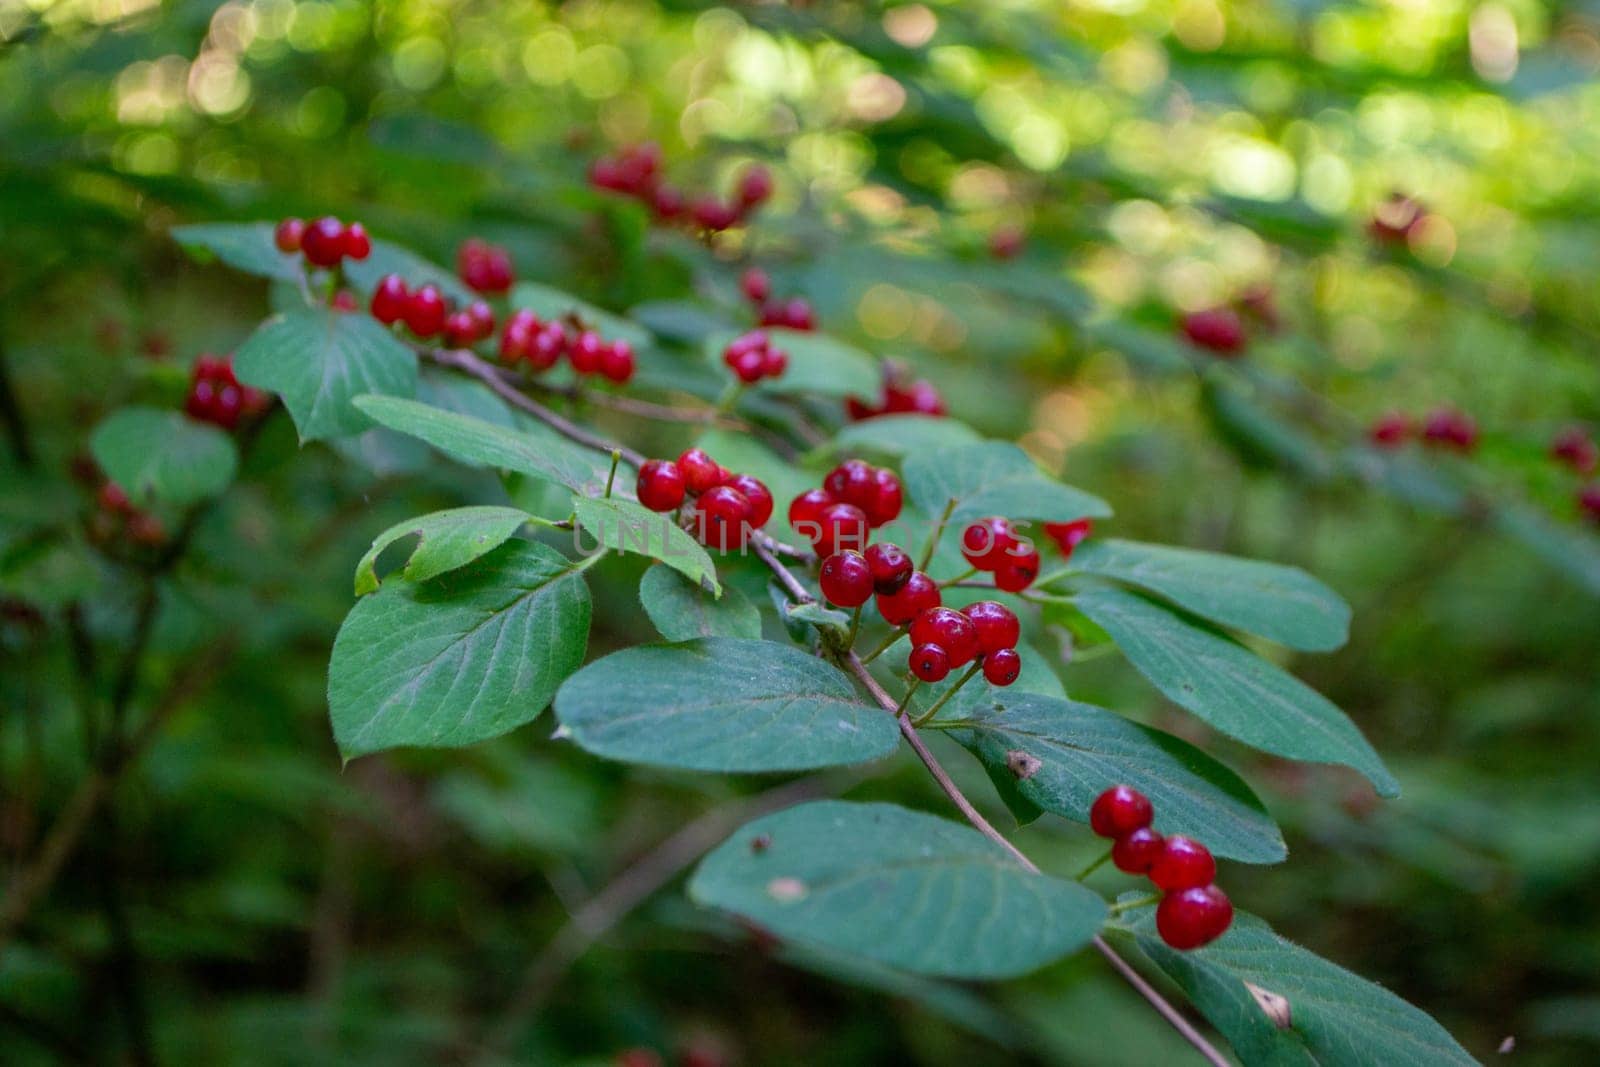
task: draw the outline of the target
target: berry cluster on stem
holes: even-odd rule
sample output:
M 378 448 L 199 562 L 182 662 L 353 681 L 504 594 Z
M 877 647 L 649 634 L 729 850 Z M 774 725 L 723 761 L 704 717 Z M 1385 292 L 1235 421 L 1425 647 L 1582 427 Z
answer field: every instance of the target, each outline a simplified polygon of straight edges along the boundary
M 723 361 L 742 384 L 752 384 L 766 378 L 776 378 L 781 376 L 788 367 L 788 354 L 774 344 L 768 334 L 760 329 L 742 334 L 727 345 L 723 353 Z
M 717 233 L 746 223 L 750 215 L 771 197 L 774 186 L 770 170 L 758 164 L 747 167 L 738 178 L 733 196 L 726 201 L 709 194 L 691 199 L 679 188 L 663 179 L 663 157 L 659 144 L 647 143 L 625 147 L 616 153 L 596 159 L 590 168 L 589 180 L 592 187 L 634 198 L 649 208 L 657 222 L 663 224 L 687 224 L 707 233 Z
M 359 261 L 367 258 L 371 251 L 371 241 L 363 225 L 358 222 L 345 224 L 333 216 L 324 216 L 308 223 L 298 218 L 290 217 L 279 222 L 274 232 L 274 242 L 279 251 L 289 254 L 299 252 L 311 266 L 329 269 L 337 267 L 346 258 Z
M 1165 943 L 1178 950 L 1196 949 L 1218 938 L 1232 923 L 1233 907 L 1225 893 L 1215 885 L 1216 863 L 1210 851 L 1201 843 L 1180 835 L 1164 836 L 1152 828 L 1153 807 L 1148 798 L 1128 785 L 1116 785 L 1099 794 L 1088 812 L 1091 829 L 1098 835 L 1112 840 L 1111 860 L 1120 871 L 1147 876 L 1163 894 L 1156 913 L 1157 932 Z
M 1419 421 L 1401 412 L 1389 412 L 1374 420 L 1368 428 L 1367 438 L 1375 447 L 1395 450 L 1414 438 L 1427 446 L 1469 455 L 1475 450 L 1479 440 L 1479 429 L 1472 417 L 1459 409 L 1447 406 L 1436 408 Z
M 809 333 L 816 329 L 816 316 L 812 306 L 804 297 L 776 298 L 772 297 L 772 282 L 766 272 L 756 266 L 745 269 L 740 281 L 740 291 L 757 310 L 758 327 L 781 327 Z
M 271 398 L 265 392 L 239 383 L 233 370 L 231 354 L 221 357 L 208 353 L 202 353 L 192 367 L 190 386 L 185 403 L 185 413 L 198 420 L 211 423 L 227 430 L 234 429 L 242 417 L 258 413 L 266 408 Z
M 1008 592 L 1017 593 L 1027 588 L 1039 574 L 1041 559 L 1037 548 L 1024 538 L 1018 536 L 1010 520 L 995 515 L 969 524 L 962 533 L 961 550 L 964 557 L 977 570 L 992 573 L 996 588 Z
M 704 545 L 726 551 L 743 548 L 753 531 L 765 525 L 773 513 L 774 500 L 766 485 L 752 475 L 730 472 L 700 448 L 689 448 L 675 460 L 650 459 L 640 466 L 636 486 L 636 498 L 649 510 L 664 513 L 678 513 L 681 523 Z
M 945 416 L 946 408 L 942 395 L 930 382 L 921 379 L 906 382 L 900 368 L 886 363 L 881 395 L 875 404 L 869 404 L 854 397 L 847 398 L 846 410 L 850 420 L 859 421 L 888 414 L 920 414 L 932 416 Z
M 515 279 L 510 254 L 504 247 L 491 244 L 477 237 L 469 239 L 460 246 L 457 255 L 457 272 L 463 283 L 476 292 L 484 294 L 503 294 L 509 290 Z

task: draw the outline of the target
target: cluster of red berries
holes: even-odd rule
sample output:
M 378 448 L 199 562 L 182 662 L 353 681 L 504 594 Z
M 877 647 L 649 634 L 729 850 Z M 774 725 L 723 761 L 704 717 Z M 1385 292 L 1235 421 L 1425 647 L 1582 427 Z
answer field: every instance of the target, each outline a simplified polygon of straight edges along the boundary
M 758 325 L 762 327 L 779 327 L 808 332 L 816 329 L 816 315 L 811 305 L 804 297 L 773 298 L 771 281 L 766 272 L 756 267 L 750 267 L 741 275 L 740 286 L 741 292 L 758 311 Z
M 929 382 L 921 379 L 906 384 L 898 368 L 886 365 L 882 391 L 877 404 L 871 405 L 852 397 L 847 398 L 846 407 L 849 418 L 858 421 L 889 414 L 920 414 L 932 416 L 945 416 L 946 407 L 940 392 Z
M 766 525 L 774 510 L 774 500 L 766 485 L 752 475 L 730 472 L 700 448 L 689 448 L 675 460 L 652 459 L 641 465 L 636 484 L 636 496 L 643 506 L 655 512 L 674 512 L 689 501 L 681 516 L 685 525 L 702 544 L 725 551 L 744 547 L 751 531 Z
M 1010 609 L 995 601 L 981 601 L 959 610 L 941 606 L 925 609 L 913 620 L 909 632 L 912 645 L 908 661 L 909 670 L 923 682 L 939 682 L 952 670 L 980 658 L 985 679 L 995 686 L 1010 686 L 1019 676 L 1022 662 L 1015 648 L 1020 636 L 1020 622 Z
M 1431 412 L 1418 424 L 1404 413 L 1394 412 L 1383 415 L 1372 423 L 1368 430 L 1368 439 L 1378 447 L 1387 449 L 1398 448 L 1414 437 L 1433 447 L 1443 448 L 1466 454 L 1473 452 L 1478 442 L 1479 432 L 1476 422 L 1466 413 L 1452 407 L 1440 407 Z
M 1591 483 L 1580 490 L 1578 496 L 1578 505 L 1582 516 L 1592 523 L 1600 526 L 1600 483 Z
M 616 155 L 599 157 L 590 167 L 590 183 L 595 187 L 634 198 L 648 206 L 659 223 L 686 221 L 703 230 L 715 233 L 743 224 L 751 213 L 770 198 L 774 188 L 771 173 L 763 166 L 751 165 L 740 175 L 733 198 L 726 202 L 709 195 L 691 201 L 680 189 L 662 180 L 662 155 L 660 147 L 652 142 L 623 148 Z
M 764 378 L 776 378 L 783 374 L 788 364 L 788 354 L 773 344 L 768 334 L 761 330 L 754 330 L 741 335 L 726 346 L 723 353 L 723 361 L 743 384 L 752 384 Z
M 863 550 L 866 546 L 870 529 L 880 527 L 898 517 L 903 506 L 903 489 L 893 470 L 875 467 L 859 459 L 851 459 L 835 467 L 824 479 L 823 486 L 800 494 L 789 504 L 788 519 L 795 531 L 810 540 L 819 557 L 825 558 L 842 549 Z
M 487 294 L 500 294 L 508 291 L 514 280 L 514 273 L 509 253 L 504 247 L 490 244 L 479 238 L 472 238 L 461 244 L 457 254 L 457 272 L 462 281 L 475 292 Z
M 961 553 L 975 569 L 993 574 L 996 589 L 1016 593 L 1027 588 L 1039 574 L 1041 561 L 1040 554 L 1030 541 L 1018 536 L 1010 521 L 1004 517 L 992 516 L 970 523 L 962 533 Z
M 1368 225 L 1368 232 L 1377 242 L 1388 245 L 1405 245 L 1421 230 L 1429 214 L 1422 203 L 1398 191 L 1392 193 L 1375 208 Z
M 330 268 L 337 266 L 343 259 L 365 260 L 371 252 L 371 240 L 360 222 L 345 224 L 331 216 L 324 216 L 308 223 L 298 218 L 286 218 L 277 225 L 274 234 L 274 241 L 277 248 L 286 254 L 300 252 L 307 262 L 317 267 Z
M 1086 518 L 1068 522 L 1043 524 L 1044 531 L 1056 544 L 1063 557 L 1070 558 L 1077 546 L 1089 537 L 1093 530 L 1093 520 Z
M 254 414 L 264 409 L 269 400 L 268 394 L 238 382 L 232 366 L 232 356 L 220 357 L 207 353 L 201 355 L 193 365 L 189 390 L 184 409 L 190 417 L 232 430 L 243 416 Z
M 467 308 L 457 309 L 451 299 L 436 284 L 429 282 L 411 290 L 400 275 L 391 273 L 383 276 L 374 288 L 369 310 L 377 320 L 387 325 L 401 322 L 419 339 L 439 337 L 450 347 L 468 347 L 492 335 L 495 327 L 495 316 L 489 305 L 481 300 L 473 301 Z
M 1591 475 L 1600 465 L 1600 448 L 1583 427 L 1573 426 L 1558 433 L 1550 444 L 1549 453 L 1551 458 L 1567 466 L 1577 473 L 1583 475 Z
M 504 362 L 526 361 L 535 372 L 550 369 L 564 353 L 574 371 L 581 376 L 599 375 L 617 384 L 624 384 L 632 378 L 636 368 L 636 358 L 632 345 L 624 339 L 606 340 L 594 330 L 580 329 L 570 332 L 560 321 L 542 321 L 532 311 L 518 310 L 508 318 L 500 342 L 499 357 Z
M 1213 883 L 1217 864 L 1205 845 L 1184 836 L 1165 837 L 1151 827 L 1154 809 L 1147 797 L 1127 785 L 1118 785 L 1106 790 L 1094 801 L 1089 813 L 1091 829 L 1099 836 L 1113 839 L 1112 862 L 1125 873 L 1146 875 L 1164 894 L 1155 914 L 1158 933 L 1164 942 L 1175 949 L 1186 950 L 1200 947 L 1218 938 L 1231 924 L 1234 909 L 1225 893 Z
M 124 490 L 114 482 L 106 479 L 100 486 L 95 497 L 98 507 L 90 528 L 93 537 L 107 543 L 122 534 L 135 543 L 148 546 L 158 545 L 166 541 L 166 530 L 159 517 L 134 506 Z

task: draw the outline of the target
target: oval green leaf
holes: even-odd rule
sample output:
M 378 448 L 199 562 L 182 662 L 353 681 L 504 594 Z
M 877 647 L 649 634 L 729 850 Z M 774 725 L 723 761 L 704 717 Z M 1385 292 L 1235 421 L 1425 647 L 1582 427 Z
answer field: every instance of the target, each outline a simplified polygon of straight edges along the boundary
M 726 585 L 720 598 L 715 597 L 700 585 L 667 566 L 655 565 L 646 570 L 640 584 L 640 600 L 650 621 L 667 641 L 676 642 L 708 637 L 759 638 L 761 633 L 760 612 L 738 588 Z
M 636 553 L 651 557 L 682 573 L 691 581 L 709 583 L 714 593 L 720 595 L 721 589 L 714 564 L 705 549 L 674 521 L 671 515 L 651 511 L 634 501 L 616 497 L 600 498 L 577 496 L 573 501 L 578 524 L 598 541 L 601 550 Z
M 219 494 L 233 481 L 237 466 L 237 450 L 231 437 L 217 427 L 192 420 L 180 412 L 132 406 L 113 413 L 96 428 L 90 440 L 90 450 L 102 470 L 138 504 L 161 503 L 182 506 Z
M 1020 448 L 1005 442 L 988 442 L 914 453 L 904 463 L 904 479 L 908 496 L 924 513 L 938 517 L 953 500 L 950 522 L 957 523 L 990 515 L 1001 515 L 1015 520 L 1068 521 L 1086 517 L 1103 517 L 1111 515 L 1110 505 L 1090 494 L 1064 485 L 1044 474 Z
M 268 222 L 249 223 L 218 223 L 178 226 L 171 231 L 173 238 L 192 255 L 209 255 L 234 268 L 250 274 L 291 282 L 304 277 L 301 257 L 277 250 L 274 239 L 275 224 Z

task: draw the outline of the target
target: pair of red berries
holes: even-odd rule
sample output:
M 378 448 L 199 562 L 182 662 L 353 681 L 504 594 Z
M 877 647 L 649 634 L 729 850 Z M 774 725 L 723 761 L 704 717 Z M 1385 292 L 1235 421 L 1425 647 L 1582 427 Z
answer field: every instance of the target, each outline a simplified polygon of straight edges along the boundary
M 712 197 L 690 200 L 680 189 L 662 180 L 662 155 L 660 147 L 653 142 L 623 148 L 613 156 L 602 156 L 591 165 L 589 177 L 591 186 L 631 197 L 647 205 L 659 222 L 669 223 L 687 220 L 708 232 L 719 232 L 744 222 L 749 214 L 770 198 L 773 191 L 772 176 L 764 166 L 752 165 L 740 175 L 733 200 L 725 202 Z
M 689 528 L 703 544 L 725 551 L 745 546 L 751 531 L 766 525 L 774 511 L 774 500 L 766 485 L 752 475 L 730 472 L 700 448 L 690 448 L 674 460 L 650 459 L 640 466 L 635 495 L 643 506 L 655 512 L 675 512 L 688 498 L 694 498 L 684 517 Z
M 231 430 L 237 425 L 241 417 L 259 412 L 268 402 L 268 394 L 238 382 L 233 369 L 231 356 L 221 357 L 203 353 L 196 361 L 192 369 L 190 386 L 184 409 L 191 417 Z
M 1078 545 L 1088 538 L 1093 530 L 1093 519 L 1085 518 L 1068 522 L 1043 524 L 1044 531 L 1056 544 L 1063 557 L 1070 558 Z
M 343 259 L 365 260 L 371 252 L 371 241 L 363 225 L 358 222 L 344 224 L 332 216 L 324 216 L 308 223 L 298 218 L 287 218 L 278 223 L 274 233 L 274 245 L 285 254 L 300 252 L 311 265 L 326 268 L 336 267 Z
M 992 516 L 970 523 L 962 533 L 961 553 L 975 569 L 993 573 L 996 589 L 1014 593 L 1026 589 L 1038 575 L 1041 563 L 1040 553 L 1031 543 L 1017 535 L 1010 521 L 1002 517 Z
M 457 254 L 457 272 L 462 281 L 475 292 L 490 294 L 500 294 L 509 290 L 514 280 L 514 273 L 509 253 L 504 247 L 490 244 L 479 238 L 472 238 L 461 244 Z
M 758 330 L 745 333 L 727 345 L 723 354 L 723 360 L 741 382 L 748 385 L 766 378 L 777 378 L 783 374 L 788 364 L 788 354 L 773 344 L 769 336 L 763 331 Z
M 1216 939 L 1229 927 L 1234 913 L 1230 899 L 1213 882 L 1216 872 L 1215 858 L 1203 844 L 1178 834 L 1166 838 L 1152 828 L 1153 806 L 1142 793 L 1126 785 L 1116 785 L 1099 795 L 1090 807 L 1090 826 L 1096 834 L 1113 840 L 1111 861 L 1125 873 L 1146 875 L 1164 894 L 1155 914 L 1158 933 L 1167 945 L 1182 950 L 1197 948 Z
M 124 490 L 114 482 L 107 480 L 101 484 L 96 497 L 99 510 L 90 526 L 92 535 L 103 542 L 112 540 L 121 533 L 134 543 L 149 546 L 159 545 L 166 540 L 166 529 L 159 517 L 134 506 Z
M 899 517 L 903 504 L 903 490 L 898 477 L 888 468 L 877 468 L 858 458 L 840 464 L 825 477 L 823 487 L 806 491 L 791 501 L 787 517 L 794 530 L 811 541 L 819 557 L 827 557 L 842 549 L 866 549 L 870 529 L 879 527 Z
M 504 362 L 526 361 L 536 372 L 549 369 L 565 354 L 574 371 L 581 376 L 600 375 L 617 384 L 626 384 L 636 371 L 636 357 L 631 343 L 621 338 L 608 342 L 595 331 L 583 329 L 571 335 L 559 321 L 541 321 L 533 312 L 524 309 L 514 312 L 508 320 L 501 338 L 499 357 Z
M 399 274 L 383 275 L 374 289 L 369 307 L 374 318 L 388 326 L 402 321 L 410 332 L 422 340 L 441 336 L 448 347 L 469 347 L 493 334 L 495 323 L 493 311 L 486 302 L 477 299 L 464 309 L 455 309 L 451 301 L 436 284 L 426 283 L 413 290 Z
M 1466 413 L 1452 407 L 1440 407 L 1429 413 L 1419 426 L 1404 413 L 1390 412 L 1380 417 L 1368 427 L 1367 438 L 1377 447 L 1387 449 L 1398 448 L 1414 436 L 1431 446 L 1444 448 L 1466 454 L 1471 453 L 1478 443 L 1479 431 L 1476 422 Z
M 1567 466 L 1577 473 L 1584 475 L 1592 474 L 1600 465 L 1600 448 L 1583 428 L 1575 426 L 1561 431 L 1551 442 L 1549 453 L 1553 459 Z
M 886 542 L 868 546 L 864 551 L 846 549 L 829 554 L 824 558 L 819 571 L 819 583 L 826 598 L 834 604 L 845 607 L 858 607 L 875 594 L 877 607 L 884 620 L 894 626 L 904 626 L 926 610 L 941 606 L 942 597 L 939 587 L 926 573 L 915 569 L 912 559 L 900 546 Z
M 860 421 L 888 414 L 919 414 L 942 417 L 947 412 L 941 393 L 927 380 L 918 380 L 905 384 L 897 370 L 890 368 L 886 371 L 880 398 L 876 404 L 869 404 L 854 397 L 847 398 L 846 409 L 850 419 Z
M 992 685 L 1004 687 L 1016 681 L 1021 669 L 1021 659 L 1015 648 L 1020 636 L 1020 623 L 1012 611 L 996 601 L 980 601 L 959 611 L 942 606 L 925 609 L 912 622 L 909 633 L 912 645 L 908 665 L 912 673 L 923 682 L 940 682 L 953 670 L 981 657 L 984 676 Z
M 1246 346 L 1246 336 L 1242 319 L 1237 311 L 1227 306 L 1219 306 L 1188 313 L 1181 320 L 1180 329 L 1185 339 L 1192 345 L 1220 357 L 1231 358 L 1241 354 Z
M 741 276 L 740 285 L 741 291 L 748 301 L 758 308 L 758 325 L 762 327 L 779 327 L 808 332 L 816 329 L 816 316 L 811 304 L 802 297 L 783 299 L 772 299 L 772 287 L 770 277 L 760 268 L 750 267 Z

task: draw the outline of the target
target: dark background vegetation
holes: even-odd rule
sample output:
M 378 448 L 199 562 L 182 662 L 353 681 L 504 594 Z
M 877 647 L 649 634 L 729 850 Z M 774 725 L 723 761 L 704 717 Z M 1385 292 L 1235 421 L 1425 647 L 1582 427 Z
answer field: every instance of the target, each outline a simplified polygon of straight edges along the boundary
M 128 400 L 180 405 L 193 358 L 237 345 L 270 305 L 264 284 L 187 260 L 166 233 L 177 222 L 340 213 L 447 264 L 471 234 L 508 245 L 521 277 L 556 282 L 616 311 L 649 303 L 661 322 L 696 306 L 738 317 L 734 262 L 749 257 L 817 305 L 822 325 L 937 382 L 954 412 L 1114 503 L 1114 533 L 1301 564 L 1336 587 L 1356 609 L 1350 646 L 1291 666 L 1360 722 L 1405 784 L 1401 800 L 1381 805 L 1351 772 L 1285 764 L 1202 737 L 1257 787 L 1289 837 L 1287 865 L 1226 871 L 1233 897 L 1289 935 L 1428 1009 L 1480 1058 L 1515 1034 L 1518 1063 L 1585 1064 L 1600 1056 L 1600 930 L 1593 913 L 1600 854 L 1600 563 L 1573 503 L 1579 480 L 1544 454 L 1558 428 L 1599 419 L 1600 8 L 1591 3 L 1086 0 L 1082 3 L 737 5 L 296 0 L 0 2 L 0 357 L 25 433 L 0 462 L 0 881 L 22 870 L 86 774 L 73 631 L 88 636 L 108 686 L 143 595 L 137 570 L 82 535 L 94 490 L 69 474 L 100 415 Z M 249 450 L 239 484 L 196 528 L 193 547 L 167 577 L 133 708 L 172 715 L 0 959 L 0 1061 L 127 1060 L 251 1063 L 465 1061 L 504 1031 L 523 1062 L 605 1061 L 629 1045 L 711 1048 L 742 1064 L 845 1062 L 1145 1064 L 1185 1054 L 1155 1017 L 1091 958 L 955 1000 L 776 957 L 664 891 L 622 922 L 525 1013 L 515 991 L 569 913 L 688 819 L 763 784 L 625 770 L 547 741 L 544 724 L 460 753 L 400 752 L 340 766 L 326 719 L 324 671 L 355 561 L 377 530 L 424 509 L 480 499 L 484 487 L 456 468 L 297 443 L 280 412 Z M 584 168 L 599 151 L 658 139 L 676 181 L 721 189 L 752 159 L 772 165 L 780 191 L 755 226 L 711 251 L 584 187 Z M 1447 402 L 1471 412 L 1485 431 L 1479 452 L 1375 467 L 1361 428 L 1390 407 L 1419 412 Z M 1213 368 L 1176 341 L 1176 316 L 1269 284 L 1285 322 L 1235 366 Z M 1197 737 L 1121 660 L 1109 657 L 1067 673 L 1072 693 Z M 595 649 L 647 636 L 629 562 L 598 567 Z M 1365 231 L 1374 204 L 1399 187 L 1434 213 L 1412 248 L 1378 247 Z M 1069 863 L 1093 854 L 1079 829 L 1049 818 L 1021 834 L 1033 854 Z M 854 794 L 936 803 L 910 763 Z M 992 261 L 988 237 L 1006 226 L 1027 234 L 1018 260 Z

